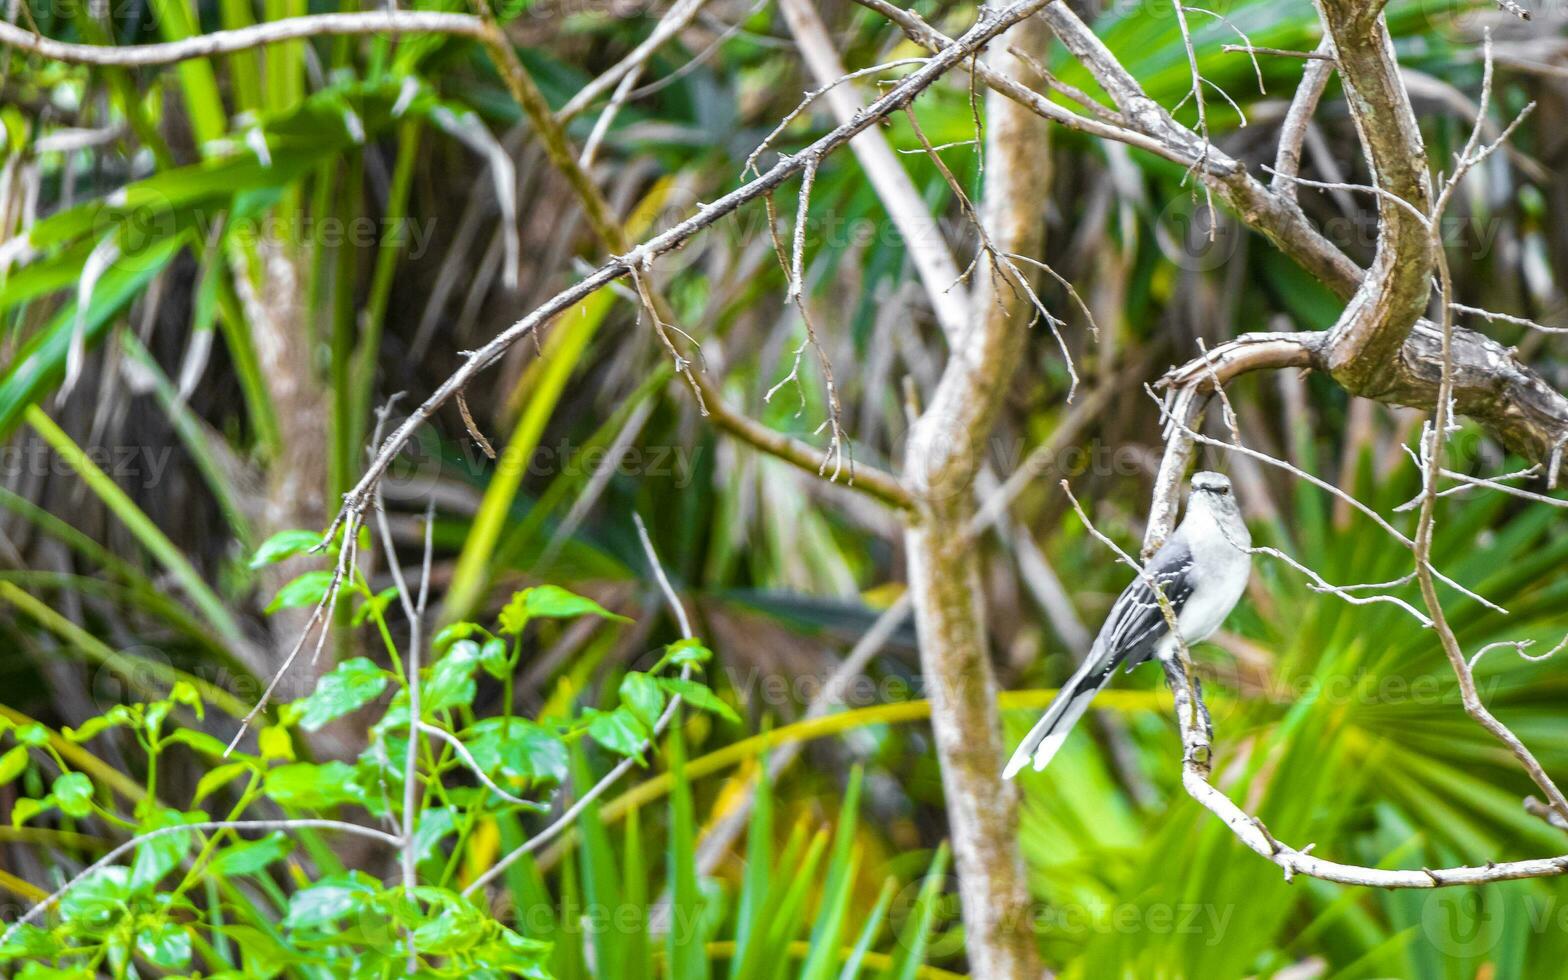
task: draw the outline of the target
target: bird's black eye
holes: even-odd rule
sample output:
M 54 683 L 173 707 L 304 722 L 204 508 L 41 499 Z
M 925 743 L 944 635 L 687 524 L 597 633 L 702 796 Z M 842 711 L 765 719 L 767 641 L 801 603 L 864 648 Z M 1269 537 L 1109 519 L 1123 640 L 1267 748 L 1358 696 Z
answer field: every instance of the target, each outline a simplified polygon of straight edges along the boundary
M 1216 492 L 1222 495 L 1228 495 L 1230 492 L 1230 488 L 1222 486 L 1215 488 L 1215 492 Z

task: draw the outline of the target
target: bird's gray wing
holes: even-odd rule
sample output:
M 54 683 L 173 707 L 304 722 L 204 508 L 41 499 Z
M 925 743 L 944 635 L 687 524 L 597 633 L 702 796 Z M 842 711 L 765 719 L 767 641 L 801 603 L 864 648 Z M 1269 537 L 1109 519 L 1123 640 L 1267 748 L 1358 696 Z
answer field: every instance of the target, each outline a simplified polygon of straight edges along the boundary
M 1138 575 L 1116 600 L 1096 639 L 1090 660 L 1107 674 L 1124 662 L 1129 671 L 1149 658 L 1158 642 L 1169 632 L 1168 624 L 1153 591 L 1143 575 Z M 1174 614 L 1178 615 L 1194 590 L 1192 553 L 1184 541 L 1176 536 L 1159 550 L 1146 566 L 1147 575 L 1157 581 Z

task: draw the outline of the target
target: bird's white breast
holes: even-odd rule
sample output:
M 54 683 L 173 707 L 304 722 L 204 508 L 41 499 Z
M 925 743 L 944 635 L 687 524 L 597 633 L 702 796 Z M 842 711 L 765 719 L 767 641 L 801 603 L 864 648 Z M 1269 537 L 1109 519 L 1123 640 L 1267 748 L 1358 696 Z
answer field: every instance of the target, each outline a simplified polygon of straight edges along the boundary
M 1215 632 L 1236 605 L 1245 589 L 1250 575 L 1251 557 L 1247 550 L 1252 544 L 1244 522 L 1223 519 L 1204 504 L 1189 514 L 1186 538 L 1195 568 L 1194 587 L 1177 618 L 1182 637 L 1188 645 L 1203 641 Z M 1175 647 L 1174 641 L 1161 646 Z

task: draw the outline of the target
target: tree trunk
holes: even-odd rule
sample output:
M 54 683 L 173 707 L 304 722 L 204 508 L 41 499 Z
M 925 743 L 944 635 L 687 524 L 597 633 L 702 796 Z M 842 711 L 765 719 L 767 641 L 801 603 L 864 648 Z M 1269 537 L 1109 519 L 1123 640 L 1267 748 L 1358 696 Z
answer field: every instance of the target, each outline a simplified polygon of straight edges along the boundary
M 999 778 L 1004 748 L 996 705 L 996 684 L 987 651 L 978 564 L 967 526 L 974 509 L 973 484 L 1004 393 L 1022 352 L 1032 314 L 1028 298 L 1002 279 L 1002 271 L 983 259 L 974 271 L 971 324 L 954 340 L 950 356 L 929 406 L 912 427 L 904 474 L 918 504 L 906 534 L 910 584 L 958 874 L 971 970 L 980 978 L 1037 978 L 1041 973 L 1034 942 L 1026 877 L 1016 839 L 1017 797 L 1014 785 Z M 1038 255 L 1043 239 L 1044 204 L 1050 183 L 1045 123 L 1014 102 L 988 94 L 983 222 L 997 250 Z M 1007 48 L 1042 54 L 1046 42 L 1043 22 L 1030 18 L 996 41 L 986 56 L 992 66 L 1015 75 L 1025 74 Z

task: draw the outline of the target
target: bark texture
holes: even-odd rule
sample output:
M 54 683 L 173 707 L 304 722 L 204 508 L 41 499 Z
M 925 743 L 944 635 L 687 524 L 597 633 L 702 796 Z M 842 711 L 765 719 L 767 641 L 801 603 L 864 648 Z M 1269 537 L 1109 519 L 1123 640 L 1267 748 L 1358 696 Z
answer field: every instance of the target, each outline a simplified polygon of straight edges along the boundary
M 954 338 L 951 354 L 929 405 L 912 428 L 904 475 L 917 504 L 906 534 L 910 584 L 959 880 L 971 970 L 977 978 L 1037 978 L 1041 974 L 1030 921 L 1027 879 L 1016 840 L 1017 796 L 1014 785 L 999 778 L 1004 749 L 996 704 L 996 685 L 985 639 L 978 564 L 966 527 L 974 510 L 972 488 L 1003 396 L 1022 352 L 1032 312 L 1028 299 L 989 259 L 975 269 L 971 323 Z M 1038 255 L 1043 241 L 1043 207 L 1050 185 L 1045 122 L 1014 102 L 994 95 L 988 97 L 983 222 L 997 250 Z M 991 47 L 986 60 L 1001 71 L 1019 70 L 1008 48 L 1041 53 L 1046 37 L 1043 23 L 1034 18 L 1018 25 Z

